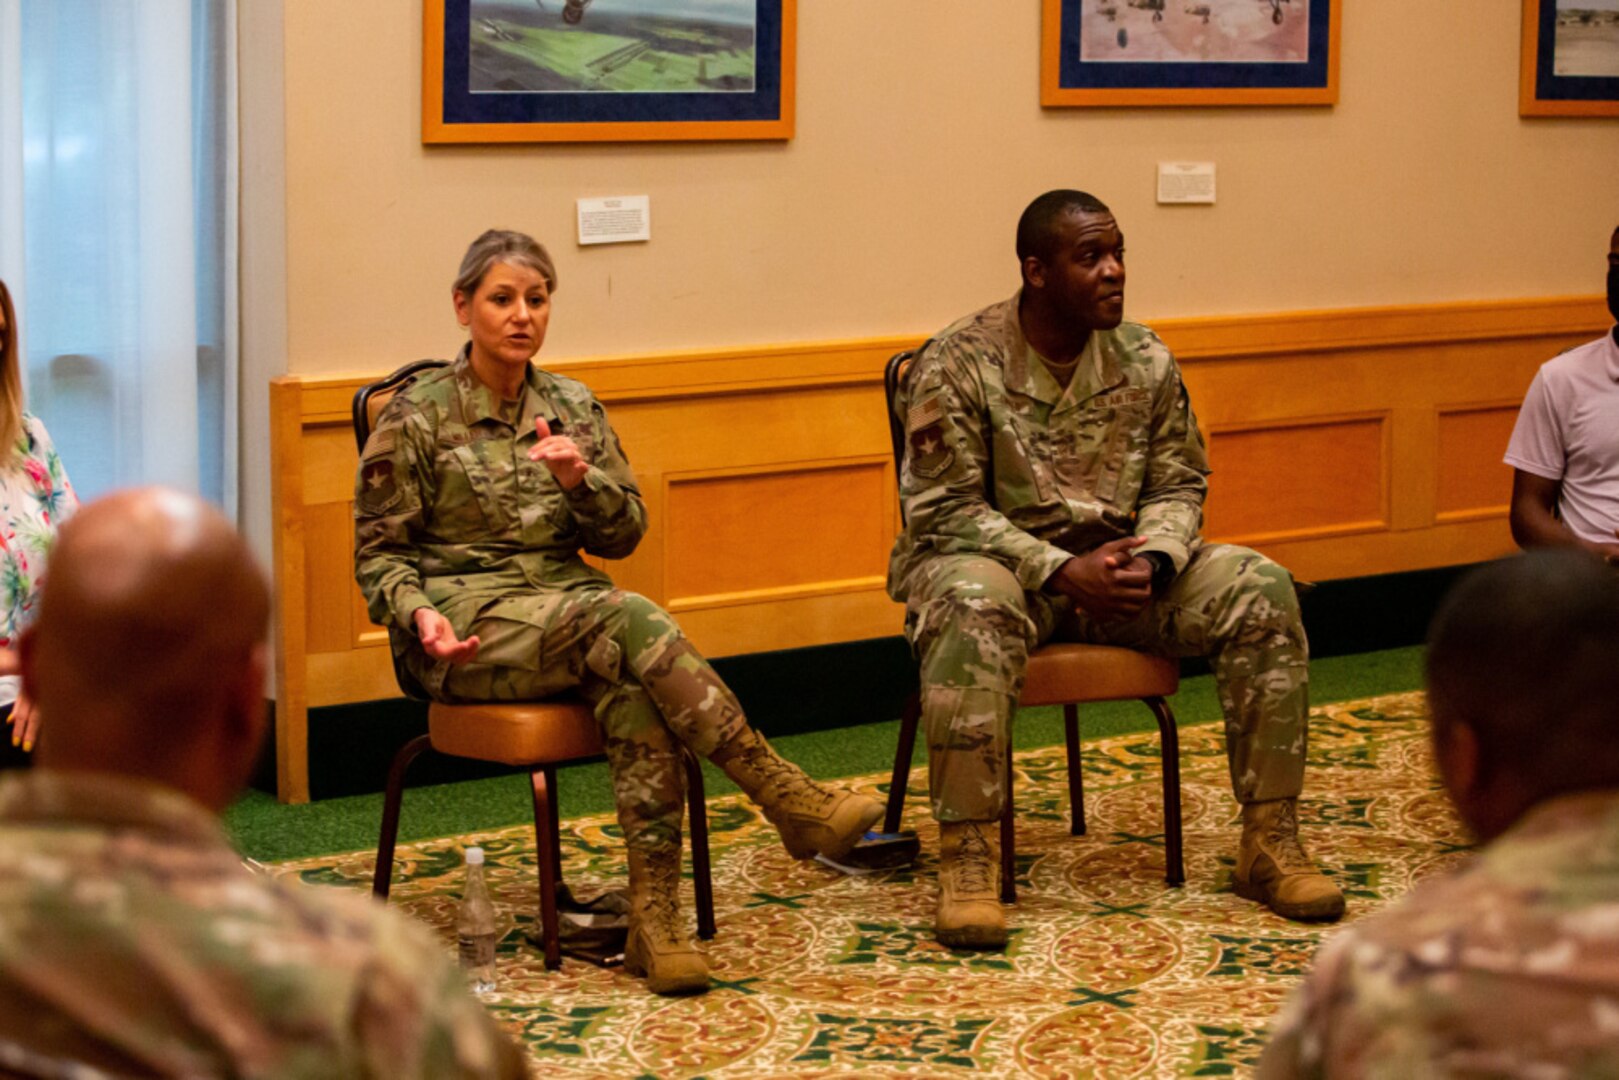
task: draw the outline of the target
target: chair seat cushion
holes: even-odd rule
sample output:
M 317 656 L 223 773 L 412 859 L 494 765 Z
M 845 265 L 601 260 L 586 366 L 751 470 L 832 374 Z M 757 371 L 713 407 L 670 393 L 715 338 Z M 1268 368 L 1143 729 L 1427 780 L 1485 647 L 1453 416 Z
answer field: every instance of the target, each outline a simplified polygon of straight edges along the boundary
M 580 700 L 564 698 L 539 702 L 508 702 L 452 705 L 434 702 L 429 708 L 429 732 L 433 749 L 452 755 L 521 766 L 560 762 L 603 753 L 601 733 L 590 706 Z
M 1178 687 L 1179 664 L 1176 660 L 1115 646 L 1063 643 L 1054 643 L 1041 647 L 1030 654 L 1020 706 L 1032 706 L 1165 696 L 1173 694 Z

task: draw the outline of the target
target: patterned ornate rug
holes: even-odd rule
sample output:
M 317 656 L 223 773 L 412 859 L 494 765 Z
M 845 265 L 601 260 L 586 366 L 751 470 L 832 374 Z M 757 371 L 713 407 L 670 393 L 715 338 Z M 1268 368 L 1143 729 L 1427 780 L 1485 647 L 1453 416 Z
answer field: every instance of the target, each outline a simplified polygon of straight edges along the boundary
M 1266 1026 L 1327 932 L 1281 920 L 1229 891 L 1238 812 L 1230 796 L 1220 725 L 1202 725 L 1182 731 L 1186 887 L 1165 887 L 1157 734 L 1100 739 L 1084 746 L 1089 835 L 1070 837 L 1062 747 L 1017 755 L 1019 906 L 1009 915 L 1013 941 L 1005 955 L 950 952 L 930 937 L 937 830 L 926 811 L 924 769 L 914 772 L 905 825 L 921 833 L 924 854 L 918 867 L 856 878 L 787 857 L 767 823 L 739 796 L 710 801 L 718 936 L 704 946 L 717 978 L 709 995 L 684 999 L 654 998 L 637 979 L 570 959 L 552 974 L 522 936 L 534 920 L 534 850 L 528 827 L 401 848 L 394 901 L 438 930 L 452 952 L 462 844 L 484 845 L 497 902 L 509 919 L 492 1007 L 503 1024 L 529 1045 L 539 1074 L 551 1077 L 679 1077 L 952 1076 L 976 1071 L 1001 1076 L 1225 1076 L 1246 1073 L 1262 1045 Z M 1312 722 L 1304 821 L 1306 844 L 1348 894 L 1351 920 L 1366 915 L 1462 857 L 1466 840 L 1432 776 L 1421 694 L 1402 694 L 1319 708 Z M 614 885 L 624 874 L 616 823 L 608 816 L 564 821 L 564 875 L 579 892 Z M 310 881 L 368 889 L 374 855 L 361 853 L 278 864 Z M 855 781 L 881 798 L 886 776 Z

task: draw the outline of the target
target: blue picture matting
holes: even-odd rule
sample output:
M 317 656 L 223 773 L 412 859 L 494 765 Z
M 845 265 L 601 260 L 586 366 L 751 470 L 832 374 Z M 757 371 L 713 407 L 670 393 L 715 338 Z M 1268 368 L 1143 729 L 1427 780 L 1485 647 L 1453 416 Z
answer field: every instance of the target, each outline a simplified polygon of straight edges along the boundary
M 1536 98 L 1543 101 L 1619 101 L 1619 77 L 1585 76 L 1559 76 L 1554 73 L 1557 24 L 1556 0 L 1541 0 L 1537 14 L 1539 20 L 1535 76 Z

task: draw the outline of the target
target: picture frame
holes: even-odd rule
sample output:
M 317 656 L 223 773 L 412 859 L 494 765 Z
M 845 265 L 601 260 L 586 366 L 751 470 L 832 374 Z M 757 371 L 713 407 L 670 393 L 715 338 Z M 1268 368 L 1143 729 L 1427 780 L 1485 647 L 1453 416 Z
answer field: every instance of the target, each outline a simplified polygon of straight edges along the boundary
M 1527 117 L 1619 117 L 1619 6 L 1608 0 L 1523 0 L 1520 76 L 1520 115 Z
M 794 131 L 794 88 L 796 69 L 796 0 L 705 0 L 703 18 L 681 13 L 681 0 L 423 0 L 422 141 L 426 144 L 790 139 Z
M 1043 0 L 1041 102 L 1044 107 L 1227 106 L 1330 106 L 1338 101 L 1341 0 Z

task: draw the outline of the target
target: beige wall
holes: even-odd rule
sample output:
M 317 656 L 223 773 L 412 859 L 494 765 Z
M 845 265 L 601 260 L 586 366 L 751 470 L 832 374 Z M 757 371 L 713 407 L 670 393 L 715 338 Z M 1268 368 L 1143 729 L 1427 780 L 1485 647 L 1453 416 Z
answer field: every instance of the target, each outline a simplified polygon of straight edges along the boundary
M 378 370 L 459 347 L 446 285 L 469 238 L 491 223 L 526 229 L 550 242 L 563 280 L 545 355 L 559 357 L 925 332 L 1016 287 L 1011 228 L 1027 199 L 1050 186 L 1085 186 L 1114 205 L 1130 242 L 1132 318 L 1598 292 L 1607 233 L 1619 219 L 1619 122 L 1518 119 L 1518 5 L 1505 0 L 1344 0 L 1341 104 L 1331 109 L 1041 110 L 1037 100 L 1039 4 L 1034 0 L 802 0 L 799 21 L 798 137 L 787 143 L 423 148 L 419 140 L 420 6 L 395 0 L 253 0 L 243 5 L 244 298 L 247 410 L 263 412 L 262 379 L 279 371 Z M 637 193 L 652 196 L 654 241 L 581 250 L 572 239 L 575 197 Z M 1151 194 L 1158 159 L 1215 160 L 1222 195 L 1218 207 L 1156 207 Z M 267 537 L 268 452 L 258 414 L 244 416 L 245 504 L 254 536 Z
M 1597 291 L 1607 231 L 1619 217 L 1619 123 L 1518 119 L 1518 6 L 1504 0 L 1358 0 L 1344 4 L 1341 104 L 1331 109 L 1046 110 L 1037 105 L 1039 5 L 1033 0 L 813 0 L 800 3 L 798 136 L 789 143 L 425 148 L 419 144 L 420 9 L 396 0 L 285 0 L 288 369 L 295 372 L 384 367 L 458 346 L 446 288 L 465 242 L 490 223 L 521 227 L 552 243 L 563 280 L 547 353 L 564 356 L 926 331 L 1015 287 L 1009 236 L 1018 211 L 1034 193 L 1053 186 L 1085 186 L 1113 204 L 1124 225 L 1132 258 L 1131 314 L 1136 318 Z M 655 237 L 651 244 L 579 249 L 572 239 L 576 196 L 650 193 Z M 1216 160 L 1223 199 L 1216 208 L 1156 207 L 1151 194 L 1158 159 Z

